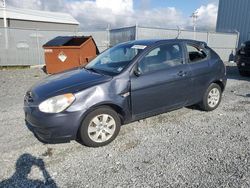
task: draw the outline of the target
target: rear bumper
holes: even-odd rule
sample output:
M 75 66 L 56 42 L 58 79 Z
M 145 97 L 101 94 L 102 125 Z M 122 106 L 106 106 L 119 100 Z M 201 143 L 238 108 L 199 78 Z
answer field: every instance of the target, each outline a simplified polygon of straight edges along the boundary
M 42 113 L 36 110 L 32 111 L 29 110 L 28 107 L 24 107 L 25 115 L 25 119 L 26 125 L 31 132 L 33 132 L 33 133 L 38 140 L 44 143 L 52 143 L 50 144 L 61 143 L 70 142 L 70 140 L 75 140 L 77 136 L 77 132 L 82 120 L 82 113 L 80 112 L 67 112 L 56 114 L 50 114 Z

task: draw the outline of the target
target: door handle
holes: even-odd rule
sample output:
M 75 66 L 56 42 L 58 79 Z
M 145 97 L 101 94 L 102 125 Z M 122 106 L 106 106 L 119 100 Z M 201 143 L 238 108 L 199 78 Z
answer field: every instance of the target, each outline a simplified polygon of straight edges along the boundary
M 183 71 L 179 71 L 177 74 L 178 76 L 183 77 L 187 75 L 187 72 Z

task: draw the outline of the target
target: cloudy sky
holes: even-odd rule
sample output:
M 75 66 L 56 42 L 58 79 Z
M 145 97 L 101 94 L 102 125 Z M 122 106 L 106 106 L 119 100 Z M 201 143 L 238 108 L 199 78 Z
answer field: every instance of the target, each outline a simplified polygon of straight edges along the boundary
M 41 10 L 66 12 L 71 14 L 81 23 L 81 28 L 86 30 L 105 29 L 109 24 L 112 28 L 136 25 L 136 22 L 138 25 L 155 27 L 174 28 L 178 27 L 187 29 L 192 27 L 192 20 L 190 16 L 193 12 L 197 11 L 198 16 L 197 25 L 197 29 L 202 30 L 214 30 L 216 23 L 218 4 L 218 0 L 6 0 L 7 6 L 11 6 L 23 8 L 28 8 Z

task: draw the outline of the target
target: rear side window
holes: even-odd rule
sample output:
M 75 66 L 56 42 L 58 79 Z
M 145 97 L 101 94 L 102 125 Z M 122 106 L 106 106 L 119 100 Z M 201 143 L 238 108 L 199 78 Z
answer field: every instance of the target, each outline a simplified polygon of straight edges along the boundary
M 187 50 L 189 58 L 189 62 L 192 63 L 200 62 L 201 61 L 207 58 L 207 55 L 203 49 L 202 51 L 202 49 L 190 44 L 187 44 Z
M 182 49 L 180 45 L 178 44 L 165 44 L 167 45 L 162 45 L 154 49 L 147 54 L 141 61 L 138 66 L 142 72 L 142 73 L 153 72 L 155 71 L 164 69 L 169 68 L 183 64 L 183 58 Z

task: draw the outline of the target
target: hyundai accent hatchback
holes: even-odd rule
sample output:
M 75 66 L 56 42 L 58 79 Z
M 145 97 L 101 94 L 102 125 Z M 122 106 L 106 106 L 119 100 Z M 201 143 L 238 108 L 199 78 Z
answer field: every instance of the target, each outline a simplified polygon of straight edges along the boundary
M 105 51 L 89 63 L 85 68 L 81 68 L 54 75 L 49 76 L 29 89 L 25 96 L 24 103 L 25 119 L 28 127 L 41 142 L 52 143 L 67 142 L 71 140 L 80 140 L 85 146 L 97 147 L 105 145 L 115 139 L 119 132 L 121 125 L 169 111 L 183 107 L 199 104 L 201 108 L 206 111 L 210 111 L 217 108 L 221 100 L 222 93 L 226 84 L 226 76 L 225 67 L 219 56 L 210 48 L 205 43 L 191 40 L 176 40 L 151 40 L 133 41 L 119 44 Z

